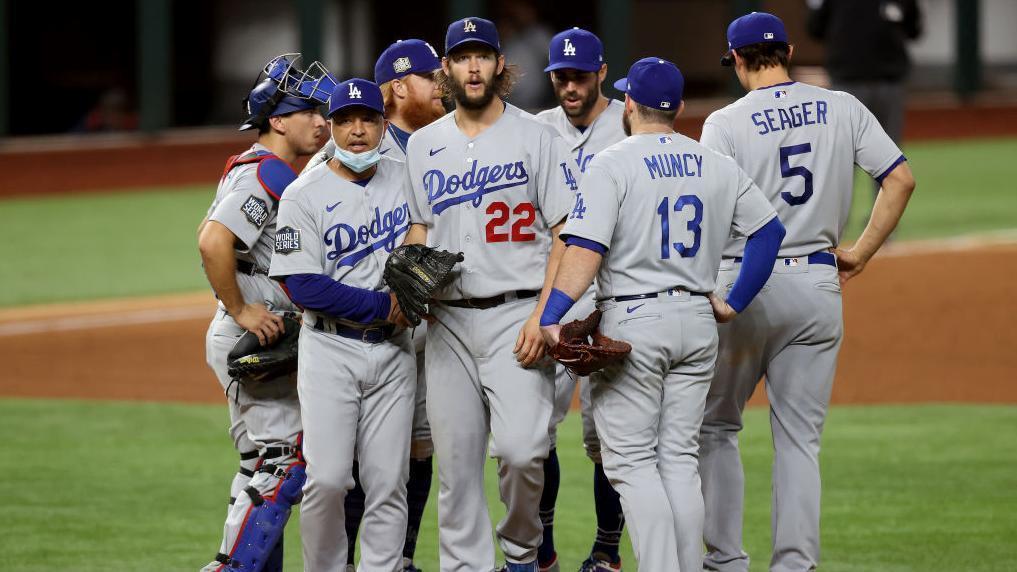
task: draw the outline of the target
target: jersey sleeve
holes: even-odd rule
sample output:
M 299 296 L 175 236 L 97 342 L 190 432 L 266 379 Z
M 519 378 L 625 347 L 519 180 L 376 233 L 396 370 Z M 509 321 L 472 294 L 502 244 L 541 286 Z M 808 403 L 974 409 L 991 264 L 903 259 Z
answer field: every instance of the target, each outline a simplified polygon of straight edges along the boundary
M 729 130 L 724 127 L 724 122 L 718 114 L 714 113 L 709 116 L 704 124 L 700 140 L 701 144 L 723 155 L 730 157 L 734 157 L 734 147 L 731 140 Z
M 284 197 L 280 203 L 274 249 L 269 273 L 270 277 L 279 279 L 296 274 L 325 274 L 323 263 L 324 258 L 322 242 L 318 238 L 319 233 L 318 224 L 298 194 L 294 197 Z
M 621 188 L 607 166 L 608 162 L 601 159 L 591 164 L 575 195 L 574 207 L 569 215 L 561 234 L 561 238 L 575 237 L 594 241 L 610 249 L 622 202 Z
M 257 242 L 272 214 L 275 204 L 275 200 L 258 181 L 255 166 L 245 168 L 236 174 L 236 179 L 230 191 L 226 193 L 208 216 L 209 220 L 217 221 L 229 229 L 244 246 L 238 250 L 248 252 Z
M 564 141 L 561 137 L 552 133 L 550 127 L 546 127 L 541 134 L 540 169 L 537 191 L 540 209 L 545 222 L 548 227 L 554 227 L 566 218 L 573 204 L 575 194 L 568 184 L 572 176 L 567 170 L 568 150 Z
M 411 137 L 406 150 L 404 194 L 405 192 L 411 224 L 422 224 L 428 227 L 433 226 L 433 215 L 427 202 L 427 193 L 423 186 L 423 178 L 416 175 L 414 156 L 416 151 L 415 140 Z
M 775 209 L 763 193 L 749 176 L 739 167 L 735 166 L 737 173 L 737 182 L 738 192 L 732 222 L 732 226 L 736 233 L 746 237 L 754 233 L 771 220 L 777 216 Z
M 849 94 L 844 94 L 851 101 L 854 133 L 855 163 L 872 177 L 880 181 L 895 167 L 905 159 L 899 148 L 885 131 L 873 114 L 856 98 Z

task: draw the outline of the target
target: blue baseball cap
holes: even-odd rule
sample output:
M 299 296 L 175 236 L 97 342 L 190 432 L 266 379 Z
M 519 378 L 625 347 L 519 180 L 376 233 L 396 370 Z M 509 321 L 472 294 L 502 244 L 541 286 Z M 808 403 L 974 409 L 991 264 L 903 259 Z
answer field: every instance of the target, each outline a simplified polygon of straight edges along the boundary
M 352 78 L 337 85 L 329 99 L 328 117 L 332 117 L 336 112 L 347 107 L 356 106 L 362 106 L 380 113 L 384 115 L 384 106 L 381 91 L 377 84 L 361 78 Z
M 440 59 L 432 46 L 425 41 L 417 39 L 398 40 L 383 51 L 375 64 L 374 75 L 375 82 L 380 85 L 413 73 L 429 73 L 441 68 Z
M 445 45 L 445 56 L 453 49 L 468 42 L 479 42 L 492 48 L 497 52 L 501 52 L 499 36 L 494 23 L 486 19 L 475 17 L 468 17 L 456 21 L 449 25 L 446 36 Z
M 627 76 L 613 83 L 615 88 L 628 94 L 633 100 L 642 105 L 655 109 L 667 111 L 677 110 L 682 99 L 684 84 L 684 78 L 676 65 L 669 61 L 655 57 L 649 57 L 638 60 L 630 68 Z
M 731 50 L 758 43 L 788 43 L 787 35 L 783 21 L 775 15 L 764 12 L 753 12 L 738 18 L 731 22 L 727 30 L 728 51 L 721 59 L 721 64 L 725 66 L 733 66 L 734 60 Z
M 549 64 L 543 71 L 548 72 L 559 69 L 575 69 L 588 72 L 598 72 L 603 64 L 603 46 L 601 41 L 594 33 L 575 27 L 574 28 L 561 32 L 552 38 L 549 48 Z

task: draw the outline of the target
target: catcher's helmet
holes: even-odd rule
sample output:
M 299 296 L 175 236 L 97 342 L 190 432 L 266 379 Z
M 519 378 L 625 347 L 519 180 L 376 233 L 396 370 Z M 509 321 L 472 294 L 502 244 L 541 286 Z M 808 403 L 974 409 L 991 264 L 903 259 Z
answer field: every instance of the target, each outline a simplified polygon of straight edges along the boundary
M 319 96 L 322 89 L 335 85 L 335 80 L 322 65 L 315 61 L 306 71 L 299 69 L 297 65 L 301 58 L 301 54 L 285 54 L 272 59 L 259 74 L 250 93 L 243 101 L 244 109 L 248 116 L 238 130 L 245 130 L 262 127 L 268 118 L 316 108 L 325 103 L 325 99 Z

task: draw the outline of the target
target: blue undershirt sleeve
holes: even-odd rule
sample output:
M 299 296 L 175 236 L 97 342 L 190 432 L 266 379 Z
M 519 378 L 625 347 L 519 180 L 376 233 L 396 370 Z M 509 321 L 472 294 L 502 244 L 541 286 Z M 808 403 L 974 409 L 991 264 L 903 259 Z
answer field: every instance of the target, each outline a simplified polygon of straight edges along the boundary
M 600 243 L 595 241 L 571 235 L 565 238 L 565 242 L 566 246 L 578 246 L 598 253 L 602 255 L 606 255 L 608 248 Z
M 297 274 L 286 277 L 285 284 L 293 301 L 305 308 L 324 313 L 335 317 L 362 323 L 369 323 L 386 319 L 389 313 L 391 301 L 388 293 L 375 291 L 349 286 L 320 274 Z
M 739 273 L 733 286 L 727 298 L 727 303 L 735 310 L 740 313 L 747 307 L 765 284 L 770 275 L 782 241 L 787 231 L 778 218 L 774 217 L 754 233 L 748 236 Z

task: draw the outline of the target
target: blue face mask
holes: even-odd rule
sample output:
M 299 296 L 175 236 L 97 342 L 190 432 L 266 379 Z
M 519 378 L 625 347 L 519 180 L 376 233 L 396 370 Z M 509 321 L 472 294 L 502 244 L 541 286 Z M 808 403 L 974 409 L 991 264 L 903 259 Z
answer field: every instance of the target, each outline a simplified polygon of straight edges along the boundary
M 344 149 L 335 141 L 333 136 L 333 141 L 336 145 L 335 156 L 340 162 L 353 171 L 357 173 L 361 173 L 376 165 L 381 159 L 380 147 L 383 139 L 376 148 L 359 153 L 350 152 Z

